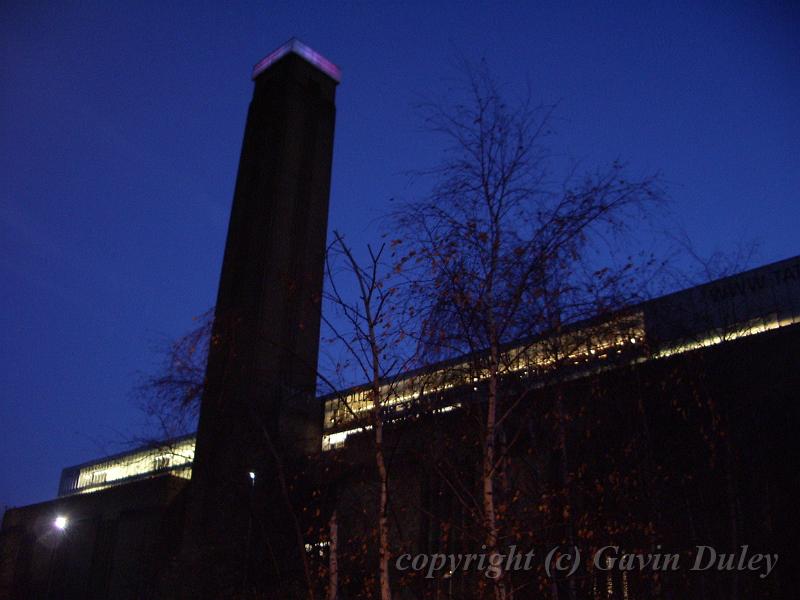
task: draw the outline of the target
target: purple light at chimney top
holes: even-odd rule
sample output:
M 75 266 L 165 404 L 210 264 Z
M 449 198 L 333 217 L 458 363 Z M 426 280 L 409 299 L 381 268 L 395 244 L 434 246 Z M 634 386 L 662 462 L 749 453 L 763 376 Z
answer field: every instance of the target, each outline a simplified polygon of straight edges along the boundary
M 293 38 L 269 54 L 255 65 L 252 75 L 253 80 L 261 73 L 288 53 L 293 52 L 321 70 L 337 82 L 341 82 L 341 71 L 337 66 L 320 54 L 296 38 Z

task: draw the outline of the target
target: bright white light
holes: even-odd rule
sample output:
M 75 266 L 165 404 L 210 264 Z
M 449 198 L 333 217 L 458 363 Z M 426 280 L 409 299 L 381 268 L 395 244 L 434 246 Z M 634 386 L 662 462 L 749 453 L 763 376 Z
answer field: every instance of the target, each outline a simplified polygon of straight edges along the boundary
M 68 522 L 67 517 L 59 515 L 56 518 L 53 523 L 56 528 L 63 531 L 67 528 Z
M 249 475 L 250 478 L 253 482 L 255 479 L 255 473 L 251 471 L 250 470 Z

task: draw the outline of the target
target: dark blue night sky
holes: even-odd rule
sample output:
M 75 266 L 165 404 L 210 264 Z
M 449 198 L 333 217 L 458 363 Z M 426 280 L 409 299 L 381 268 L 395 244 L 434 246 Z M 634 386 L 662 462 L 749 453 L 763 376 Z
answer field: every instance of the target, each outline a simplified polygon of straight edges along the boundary
M 512 94 L 530 84 L 535 100 L 560 103 L 555 147 L 592 167 L 620 157 L 636 175 L 660 170 L 668 184 L 674 210 L 702 253 L 733 248 L 743 240 L 761 242 L 756 265 L 800 254 L 800 10 L 788 3 L 748 3 L 721 9 L 713 2 L 690 2 L 643 8 L 641 3 L 343 3 L 157 3 L 51 3 L 5 2 L 0 10 L 0 245 L 2 338 L 0 372 L 0 505 L 21 505 L 54 497 L 61 468 L 120 450 L 143 423 L 130 394 L 141 373 L 153 368 L 160 343 L 185 331 L 214 302 L 243 127 L 251 91 L 250 68 L 294 34 L 341 66 L 330 224 L 357 241 L 376 237 L 376 220 L 395 198 L 413 195 L 406 173 L 434 162 L 438 148 L 421 129 L 414 103 L 447 94 L 457 57 L 486 60 Z

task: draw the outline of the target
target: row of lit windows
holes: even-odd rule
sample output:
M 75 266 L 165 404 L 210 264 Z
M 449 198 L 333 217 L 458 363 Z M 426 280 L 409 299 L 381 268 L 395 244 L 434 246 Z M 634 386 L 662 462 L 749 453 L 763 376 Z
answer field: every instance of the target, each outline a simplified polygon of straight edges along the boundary
M 641 342 L 644 336 L 644 325 L 642 312 L 631 316 L 614 320 L 607 323 L 548 338 L 504 352 L 501 357 L 500 376 L 517 373 L 527 376 L 541 374 L 556 366 L 577 365 L 608 357 L 611 352 L 621 353 L 624 346 Z M 420 375 L 402 378 L 398 381 L 380 386 L 380 406 L 388 408 L 408 403 L 425 395 L 439 392 L 488 379 L 489 374 L 486 369 L 476 371 L 468 361 Z M 361 389 L 343 396 L 326 400 L 324 410 L 324 427 L 327 431 L 355 420 L 373 408 L 372 391 Z
M 716 330 L 665 345 L 647 356 L 653 359 L 658 359 L 719 344 L 728 341 L 769 331 L 794 324 L 800 323 L 800 315 L 780 316 L 774 313 L 764 317 L 755 318 L 728 328 Z M 343 447 L 348 436 L 370 429 L 368 424 L 337 431 L 330 431 L 335 427 L 353 420 L 353 413 L 368 410 L 372 406 L 364 395 L 351 394 L 342 399 L 334 398 L 327 401 L 325 407 L 325 433 L 322 440 L 322 451 Z M 604 338 L 598 336 L 596 332 L 588 338 L 595 342 L 581 351 L 575 351 L 566 357 L 571 364 L 579 365 L 595 358 L 606 358 L 613 352 L 620 353 L 626 344 L 641 344 L 644 340 L 643 314 L 635 315 L 639 320 L 628 321 L 631 327 L 624 333 L 617 329 L 616 333 Z M 557 362 L 541 353 L 541 348 L 534 345 L 518 355 L 523 359 L 514 363 L 505 373 L 523 371 L 524 376 L 535 374 Z M 384 407 L 404 401 L 413 396 L 408 394 L 401 401 L 391 396 L 384 401 Z M 360 410 L 346 410 L 352 401 Z M 457 405 L 451 405 L 436 410 L 452 410 Z M 429 388 L 425 392 L 444 390 L 445 386 L 433 389 Z M 580 340 L 579 333 L 572 335 L 574 340 Z M 461 384 L 469 383 L 469 379 L 463 378 Z M 557 361 L 562 365 L 566 361 Z M 474 378 L 473 383 L 481 379 Z M 445 387 L 454 387 L 451 383 Z M 381 388 L 383 393 L 388 388 Z
M 169 469 L 174 471 L 178 476 L 186 477 L 194 457 L 195 439 L 183 440 L 167 446 L 136 452 L 111 460 L 81 468 L 74 488 L 76 492 L 95 491 L 107 487 L 112 483 L 136 477 L 147 476 L 148 474 Z

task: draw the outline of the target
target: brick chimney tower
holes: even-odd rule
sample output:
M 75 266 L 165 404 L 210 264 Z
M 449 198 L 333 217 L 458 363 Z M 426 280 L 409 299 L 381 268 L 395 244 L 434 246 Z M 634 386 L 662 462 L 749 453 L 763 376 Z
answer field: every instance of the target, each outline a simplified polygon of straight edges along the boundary
M 322 410 L 315 396 L 316 373 L 335 116 L 334 96 L 341 72 L 334 64 L 294 38 L 258 62 L 252 74 L 255 87 L 246 122 L 216 306 L 214 330 L 200 412 L 195 460 L 189 493 L 182 554 L 184 571 L 190 583 L 186 596 L 209 598 L 230 597 L 246 590 L 279 590 L 281 597 L 292 597 L 302 580 L 302 561 L 292 512 L 303 499 L 294 479 L 308 456 L 320 451 Z

